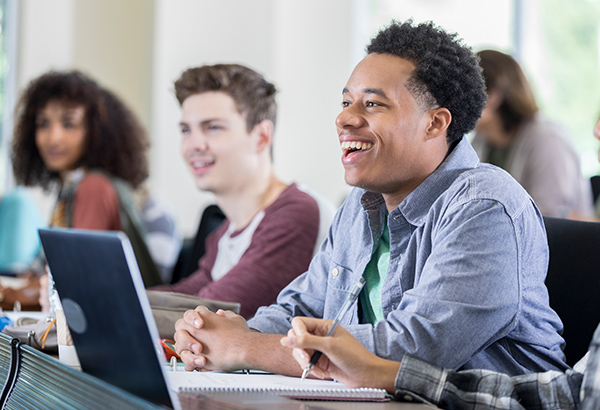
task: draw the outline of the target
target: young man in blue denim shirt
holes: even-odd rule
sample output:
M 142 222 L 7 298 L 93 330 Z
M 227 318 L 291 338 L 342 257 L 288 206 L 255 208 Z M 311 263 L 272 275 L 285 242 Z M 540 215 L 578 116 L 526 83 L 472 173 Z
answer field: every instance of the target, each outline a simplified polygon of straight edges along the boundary
M 336 215 L 327 238 L 307 271 L 281 292 L 276 304 L 261 308 L 249 322 L 229 312 L 210 313 L 203 306 L 188 312 L 176 324 L 175 344 L 188 370 L 253 368 L 293 375 L 299 373 L 298 366 L 279 340 L 290 328 L 294 315 L 332 319 L 360 276 L 368 280 L 359 300 L 339 323 L 370 351 L 384 359 L 399 360 L 409 353 L 437 365 L 455 369 L 484 368 L 514 375 L 536 371 L 565 369 L 559 318 L 550 308 L 544 281 L 549 258 L 543 221 L 531 198 L 511 176 L 496 167 L 481 164 L 464 135 L 473 129 L 486 101 L 481 71 L 474 53 L 453 36 L 431 24 L 393 23 L 376 35 L 367 48 L 367 55 L 356 67 L 343 90 L 343 108 L 336 121 L 347 183 L 356 187 Z

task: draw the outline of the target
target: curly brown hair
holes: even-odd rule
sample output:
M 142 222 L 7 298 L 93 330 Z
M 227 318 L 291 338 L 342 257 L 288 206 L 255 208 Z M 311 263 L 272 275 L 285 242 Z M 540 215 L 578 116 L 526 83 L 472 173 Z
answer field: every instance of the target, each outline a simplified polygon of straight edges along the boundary
M 136 116 L 117 96 L 80 71 L 74 70 L 61 72 L 50 71 L 31 81 L 22 93 L 15 111 L 15 127 L 13 136 L 11 158 L 16 181 L 26 186 L 40 186 L 47 191 L 60 180 L 59 174 L 48 169 L 43 161 L 35 141 L 36 129 L 36 117 L 51 101 L 68 108 L 84 106 L 85 112 L 85 124 L 86 128 L 85 149 L 79 164 L 88 168 L 101 169 L 128 182 L 134 188 L 139 186 L 148 176 L 148 164 L 147 153 L 149 146 L 147 134 Z

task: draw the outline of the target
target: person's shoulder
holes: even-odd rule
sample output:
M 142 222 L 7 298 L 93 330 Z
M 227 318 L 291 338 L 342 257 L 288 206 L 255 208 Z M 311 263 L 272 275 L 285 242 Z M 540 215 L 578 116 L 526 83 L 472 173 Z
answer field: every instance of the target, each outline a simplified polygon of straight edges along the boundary
M 566 127 L 559 123 L 539 113 L 534 118 L 524 123 L 519 132 L 521 136 L 520 140 L 527 141 L 537 149 L 543 148 L 549 144 L 571 145 L 571 140 L 570 133 Z
M 290 183 L 274 202 L 265 209 L 265 220 L 269 220 L 269 223 L 285 223 L 288 227 L 293 225 L 302 226 L 307 229 L 311 229 L 318 226 L 321 220 L 327 220 L 331 217 L 323 204 L 310 193 L 303 190 L 295 183 Z
M 530 196 L 520 184 L 506 171 L 496 166 L 485 163 L 480 163 L 479 165 L 460 174 L 449 187 L 448 192 L 465 202 L 470 201 L 482 201 L 486 200 L 495 201 L 503 205 L 509 213 L 516 212 L 524 207 L 527 203 L 531 202 Z
M 277 200 L 272 204 L 273 210 L 285 208 L 290 209 L 297 209 L 299 210 L 304 209 L 307 211 L 318 211 L 319 207 L 317 200 L 315 197 L 295 183 L 290 183 L 281 193 Z
M 77 187 L 77 193 L 83 193 L 90 194 L 96 196 L 96 195 L 115 194 L 115 190 L 112 182 L 109 176 L 103 173 L 99 172 L 88 172 L 83 178 L 80 182 Z

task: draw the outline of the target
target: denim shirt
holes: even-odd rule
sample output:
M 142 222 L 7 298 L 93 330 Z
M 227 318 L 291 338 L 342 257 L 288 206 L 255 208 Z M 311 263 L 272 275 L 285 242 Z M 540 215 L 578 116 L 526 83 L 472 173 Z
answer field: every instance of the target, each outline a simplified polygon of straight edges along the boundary
M 357 302 L 339 323 L 371 351 L 382 358 L 400 361 L 405 354 L 411 354 L 436 365 L 454 369 L 480 368 L 503 372 L 512 375 L 545 370 L 565 370 L 561 321 L 549 305 L 548 294 L 544 283 L 549 257 L 545 231 L 541 215 L 528 194 L 508 173 L 496 167 L 481 163 L 468 141 L 464 137 L 442 164 L 397 207 L 388 216 L 390 236 L 390 261 L 382 292 L 382 306 L 385 319 L 373 325 L 360 323 Z M 261 308 L 249 323 L 250 327 L 265 333 L 287 333 L 293 316 L 305 316 L 332 319 L 365 269 L 384 224 L 385 204 L 382 195 L 354 188 L 336 215 L 328 235 L 306 271 L 281 291 L 276 304 Z

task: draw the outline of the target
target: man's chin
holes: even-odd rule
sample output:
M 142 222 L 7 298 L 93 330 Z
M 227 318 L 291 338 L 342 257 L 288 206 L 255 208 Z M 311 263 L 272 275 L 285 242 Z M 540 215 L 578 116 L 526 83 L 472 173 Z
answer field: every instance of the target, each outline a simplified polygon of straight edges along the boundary
M 350 185 L 350 186 L 364 189 L 370 191 L 369 186 L 370 188 L 371 184 L 355 176 L 353 176 L 345 175 L 345 180 L 346 184 Z
M 198 180 L 198 178 L 196 178 L 195 184 L 197 188 L 199 191 L 208 192 L 212 192 L 215 190 L 214 189 L 211 184 L 207 183 L 207 181 L 205 180 Z

